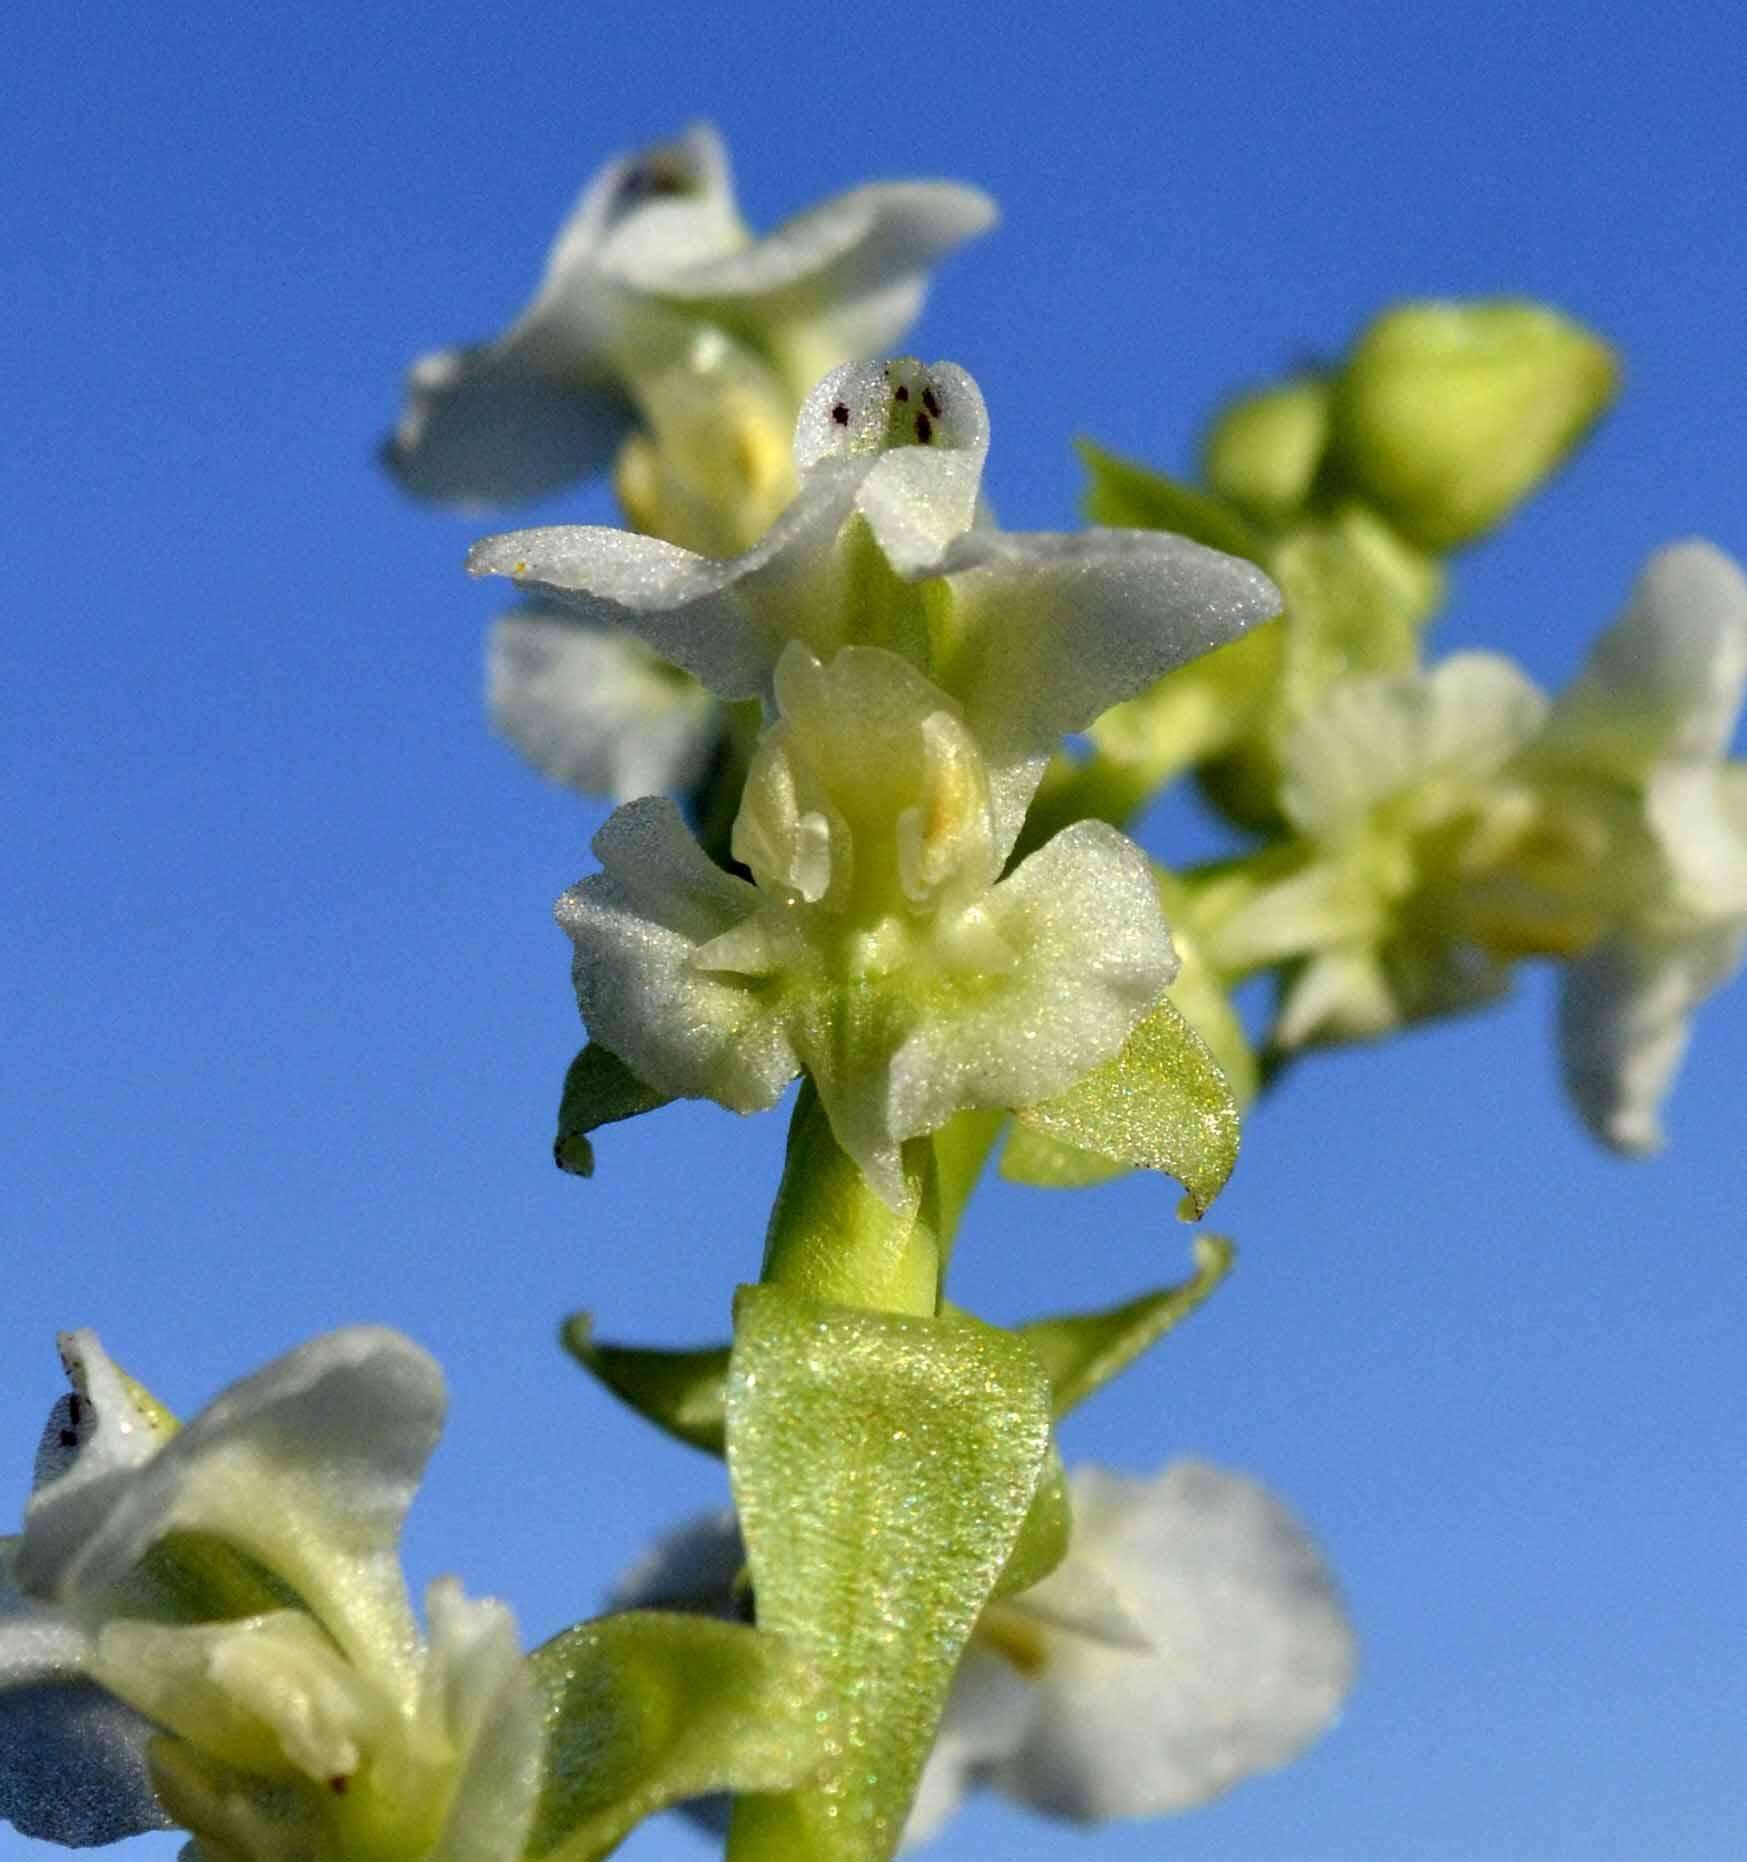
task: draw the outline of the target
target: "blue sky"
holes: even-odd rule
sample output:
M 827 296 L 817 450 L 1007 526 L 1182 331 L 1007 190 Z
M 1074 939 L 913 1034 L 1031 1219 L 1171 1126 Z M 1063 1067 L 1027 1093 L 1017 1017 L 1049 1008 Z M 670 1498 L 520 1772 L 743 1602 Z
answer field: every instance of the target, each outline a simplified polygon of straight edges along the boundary
M 705 115 L 723 127 L 757 225 L 864 178 L 933 174 L 981 182 L 1003 203 L 1003 227 L 946 269 L 914 344 L 978 375 L 994 421 L 989 487 L 1012 528 L 1072 522 L 1075 434 L 1178 468 L 1219 394 L 1343 343 L 1375 308 L 1402 294 L 1534 293 L 1592 322 L 1625 353 L 1627 392 L 1588 450 L 1511 528 L 1461 561 L 1437 647 L 1501 646 L 1557 686 L 1658 542 L 1697 532 L 1747 556 L 1740 103 L 1747 34 L 1729 6 L 1113 8 L 1075 25 L 1061 9 L 892 8 L 313 4 L 264 16 L 208 0 L 19 10 L 0 31 L 6 69 L 4 560 L 3 1228 L 9 1343 L 0 1357 L 0 1516 L 16 1516 L 41 1415 L 57 1389 L 53 1331 L 84 1322 L 178 1409 L 316 1330 L 363 1317 L 399 1324 L 446 1363 L 454 1416 L 409 1530 L 409 1565 L 511 1598 L 532 1641 L 585 1614 L 651 1531 L 720 1498 L 720 1473 L 597 1396 L 554 1348 L 558 1316 L 588 1305 L 608 1336 L 673 1343 L 719 1336 L 733 1283 L 754 1274 L 784 1126 L 687 1105 L 608 1135 L 592 1184 L 555 1174 L 546 1149 L 559 1078 L 579 1035 L 551 899 L 585 870 L 599 811 L 541 783 L 483 725 L 478 650 L 498 596 L 459 573 L 474 524 L 407 504 L 372 464 L 415 352 L 497 330 L 522 301 L 574 191 L 603 158 Z M 1141 1470 L 1189 1450 L 1263 1476 L 1311 1523 L 1346 1583 L 1365 1663 L 1345 1724 L 1300 1765 L 1173 1824 L 1074 1837 L 987 1804 L 964 1816 L 939 1854 L 1448 1862 L 1711 1862 L 1747 1825 L 1741 1374 L 1747 1181 L 1740 1120 L 1747 986 L 1710 1005 L 1671 1109 L 1672 1146 L 1647 1165 L 1600 1156 L 1560 1103 L 1544 976 L 1499 1012 L 1306 1064 L 1256 1116 L 1217 1220 L 1243 1248 L 1236 1279 L 1169 1347 L 1069 1423 L 1068 1453 Z M 954 1295 L 995 1319 L 1111 1300 L 1178 1274 L 1187 1246 L 1165 1187 L 1134 1181 L 1064 1198 L 994 1186 L 968 1220 Z M 630 1862 L 708 1853 L 670 1818 L 631 1840 Z M 1167 859 L 1202 844 L 1186 808 L 1165 809 L 1143 837 Z M 536 514 L 606 520 L 598 491 Z

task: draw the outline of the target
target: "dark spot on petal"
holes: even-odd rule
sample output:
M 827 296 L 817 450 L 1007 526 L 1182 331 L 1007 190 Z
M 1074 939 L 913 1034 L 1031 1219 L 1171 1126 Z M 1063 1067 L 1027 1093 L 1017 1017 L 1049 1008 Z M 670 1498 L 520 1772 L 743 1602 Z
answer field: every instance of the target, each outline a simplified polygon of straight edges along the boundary
M 850 410 L 846 403 L 838 402 L 832 407 L 831 416 L 836 425 L 848 426 L 850 419 Z
M 900 403 L 905 403 L 910 399 L 908 386 L 900 384 L 895 391 L 895 400 Z
M 915 417 L 914 429 L 917 440 L 923 444 L 930 444 L 933 434 L 933 427 L 928 415 L 920 412 Z
M 942 407 L 932 387 L 926 387 L 923 394 L 923 404 L 928 413 L 937 418 L 941 415 Z
M 59 1444 L 64 1448 L 70 1449 L 78 1446 L 79 1440 L 78 1433 L 73 1429 L 67 1428 L 59 1431 Z
M 349 1787 L 349 1778 L 342 1774 L 336 1774 L 328 1779 L 328 1785 L 331 1792 L 339 1797 L 345 1795 Z
M 68 1395 L 68 1414 L 70 1422 L 76 1427 L 80 1424 L 82 1419 L 83 1400 L 76 1392 Z

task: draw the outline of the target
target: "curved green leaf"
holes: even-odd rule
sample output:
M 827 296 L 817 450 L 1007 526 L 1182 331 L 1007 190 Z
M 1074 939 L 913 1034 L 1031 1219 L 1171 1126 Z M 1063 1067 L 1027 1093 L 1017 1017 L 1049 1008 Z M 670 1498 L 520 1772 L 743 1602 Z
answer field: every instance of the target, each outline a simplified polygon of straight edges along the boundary
M 641 1820 L 683 1799 L 727 1791 L 778 1792 L 826 1780 L 833 1719 L 819 1676 L 788 1641 L 761 1631 L 704 1617 L 656 1612 L 628 1612 L 576 1626 L 536 1649 L 527 1660 L 547 1728 L 543 1781 L 527 1855 L 556 1862 L 594 1862 L 610 1853 Z
M 594 1341 L 592 1316 L 584 1311 L 567 1318 L 560 1327 L 560 1342 L 606 1389 L 664 1431 L 689 1445 L 719 1456 L 725 1452 L 724 1390 L 729 1357 L 728 1345 L 685 1350 L 666 1350 L 605 1344 Z
M 1036 1320 L 1018 1328 L 1045 1367 L 1051 1381 L 1053 1413 L 1059 1419 L 1126 1368 L 1209 1299 L 1231 1267 L 1236 1249 L 1224 1237 L 1201 1235 L 1194 1240 L 1195 1273 L 1188 1281 L 1154 1291 L 1108 1309 Z

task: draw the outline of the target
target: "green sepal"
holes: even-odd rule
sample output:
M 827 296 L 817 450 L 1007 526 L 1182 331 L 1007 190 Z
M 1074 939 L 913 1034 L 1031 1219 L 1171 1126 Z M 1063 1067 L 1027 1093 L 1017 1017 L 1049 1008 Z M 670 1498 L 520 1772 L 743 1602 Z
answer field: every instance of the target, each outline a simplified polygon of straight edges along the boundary
M 1236 1162 L 1241 1120 L 1233 1091 L 1206 1044 L 1167 997 L 1133 1030 L 1120 1052 L 1060 1096 L 1014 1111 L 1018 1125 L 1124 1166 L 1159 1170 L 1183 1184 L 1191 1218 L 1199 1218 L 1222 1188 Z M 1001 1168 L 1010 1175 L 1011 1146 Z
M 725 1452 L 724 1390 L 730 1350 L 726 1345 L 684 1351 L 602 1344 L 594 1340 L 592 1316 L 585 1312 L 574 1314 L 560 1324 L 560 1340 L 564 1348 L 611 1393 L 668 1434 L 693 1447 L 720 1456 Z
M 728 1390 L 729 1467 L 762 1627 L 793 1639 L 813 1660 L 842 1704 L 844 1763 L 833 1790 L 744 1799 L 735 1807 L 728 1857 L 881 1862 L 894 1854 L 957 1664 L 978 1616 L 1008 1565 L 1046 1468 L 1050 1440 L 1048 1381 L 1025 1342 L 956 1312 L 928 1318 L 838 1306 L 766 1285 L 740 1290 Z
M 1050 1189 L 1076 1189 L 1094 1187 L 1127 1174 L 1132 1166 L 1120 1160 L 1099 1154 L 1016 1122 L 1010 1132 L 999 1163 L 999 1173 L 1004 1179 L 1031 1187 Z
M 1108 452 L 1087 439 L 1079 439 L 1075 445 L 1090 479 L 1082 502 L 1086 518 L 1098 525 L 1171 531 L 1218 550 L 1261 564 L 1266 543 L 1237 510 L 1221 499 L 1140 464 Z
M 1151 1292 L 1107 1309 L 1040 1319 L 1018 1328 L 1045 1367 L 1051 1381 L 1053 1413 L 1059 1419 L 1115 1377 L 1209 1299 L 1231 1267 L 1236 1250 L 1223 1236 L 1197 1235 L 1194 1241 L 1195 1272 L 1189 1280 Z
M 546 1737 L 543 1780 L 526 1855 L 556 1862 L 592 1862 L 609 1854 L 641 1820 L 680 1800 L 721 1792 L 781 1792 L 827 1782 L 834 1717 L 820 1678 L 793 1644 L 760 1630 L 699 1616 L 639 1610 L 606 1617 L 564 1631 L 528 1656 L 531 1678 L 542 1701 Z
M 553 1158 L 561 1170 L 586 1178 L 594 1174 L 594 1154 L 586 1134 L 604 1125 L 635 1117 L 670 1103 L 670 1097 L 644 1085 L 614 1053 L 592 1041 L 581 1049 L 568 1068 L 562 1090 Z

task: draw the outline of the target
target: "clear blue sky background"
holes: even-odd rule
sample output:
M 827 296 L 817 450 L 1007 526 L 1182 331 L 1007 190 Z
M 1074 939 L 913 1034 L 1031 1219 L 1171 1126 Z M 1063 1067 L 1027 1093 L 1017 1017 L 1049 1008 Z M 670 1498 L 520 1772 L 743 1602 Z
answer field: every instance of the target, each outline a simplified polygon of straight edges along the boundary
M 1651 546 L 1696 531 L 1747 554 L 1742 100 L 1747 34 L 1735 5 L 1303 6 L 1032 8 L 665 5 L 159 6 L 62 0 L 2 25 L 0 323 L 5 891 L 0 1518 L 20 1507 L 62 1325 L 85 1322 L 178 1408 L 319 1329 L 366 1317 L 402 1326 L 448 1366 L 454 1416 L 408 1534 L 410 1568 L 513 1599 L 530 1642 L 585 1614 L 652 1530 L 721 1496 L 720 1471 L 617 1410 L 556 1352 L 557 1317 L 591 1305 L 609 1335 L 672 1343 L 720 1335 L 732 1284 L 754 1273 L 784 1125 L 685 1106 L 606 1136 L 592 1185 L 558 1176 L 547 1153 L 557 1086 L 579 1034 L 551 898 L 584 871 L 599 812 L 540 782 L 481 722 L 479 641 L 500 594 L 460 575 L 472 524 L 407 504 L 371 463 L 415 351 L 497 330 L 522 301 L 572 194 L 601 159 L 707 114 L 724 127 L 755 224 L 865 178 L 937 173 L 990 187 L 1006 222 L 946 270 L 915 343 L 978 374 L 995 422 L 989 484 L 1010 527 L 1063 526 L 1075 511 L 1074 433 L 1177 467 L 1219 393 L 1342 342 L 1380 304 L 1403 293 L 1537 293 L 1588 319 L 1624 349 L 1628 392 L 1585 456 L 1509 530 L 1462 562 L 1439 646 L 1503 645 L 1550 686 L 1565 680 Z M 1187 1449 L 1264 1476 L 1310 1520 L 1341 1573 L 1364 1638 L 1364 1670 L 1343 1727 L 1297 1767 L 1172 1824 L 1075 1837 L 986 1803 L 956 1824 L 942 1854 L 1322 1862 L 1716 1862 L 1747 1833 L 1742 1334 L 1747 987 L 1711 1005 L 1675 1100 L 1666 1157 L 1630 1167 L 1595 1151 L 1560 1103 L 1544 976 L 1500 1012 L 1306 1065 L 1256 1117 L 1218 1219 L 1244 1247 L 1237 1279 L 1169 1348 L 1069 1424 L 1068 1452 L 1142 1470 Z M 1187 1255 L 1166 1186 L 1134 1181 L 1068 1198 L 993 1188 L 970 1217 L 955 1293 L 998 1319 L 1115 1298 L 1177 1274 Z M 668 1818 L 627 1845 L 632 1862 L 707 1853 Z M 1149 845 L 1179 859 L 1200 831 L 1182 809 L 1148 825 Z M 541 511 L 605 520 L 600 494 Z

